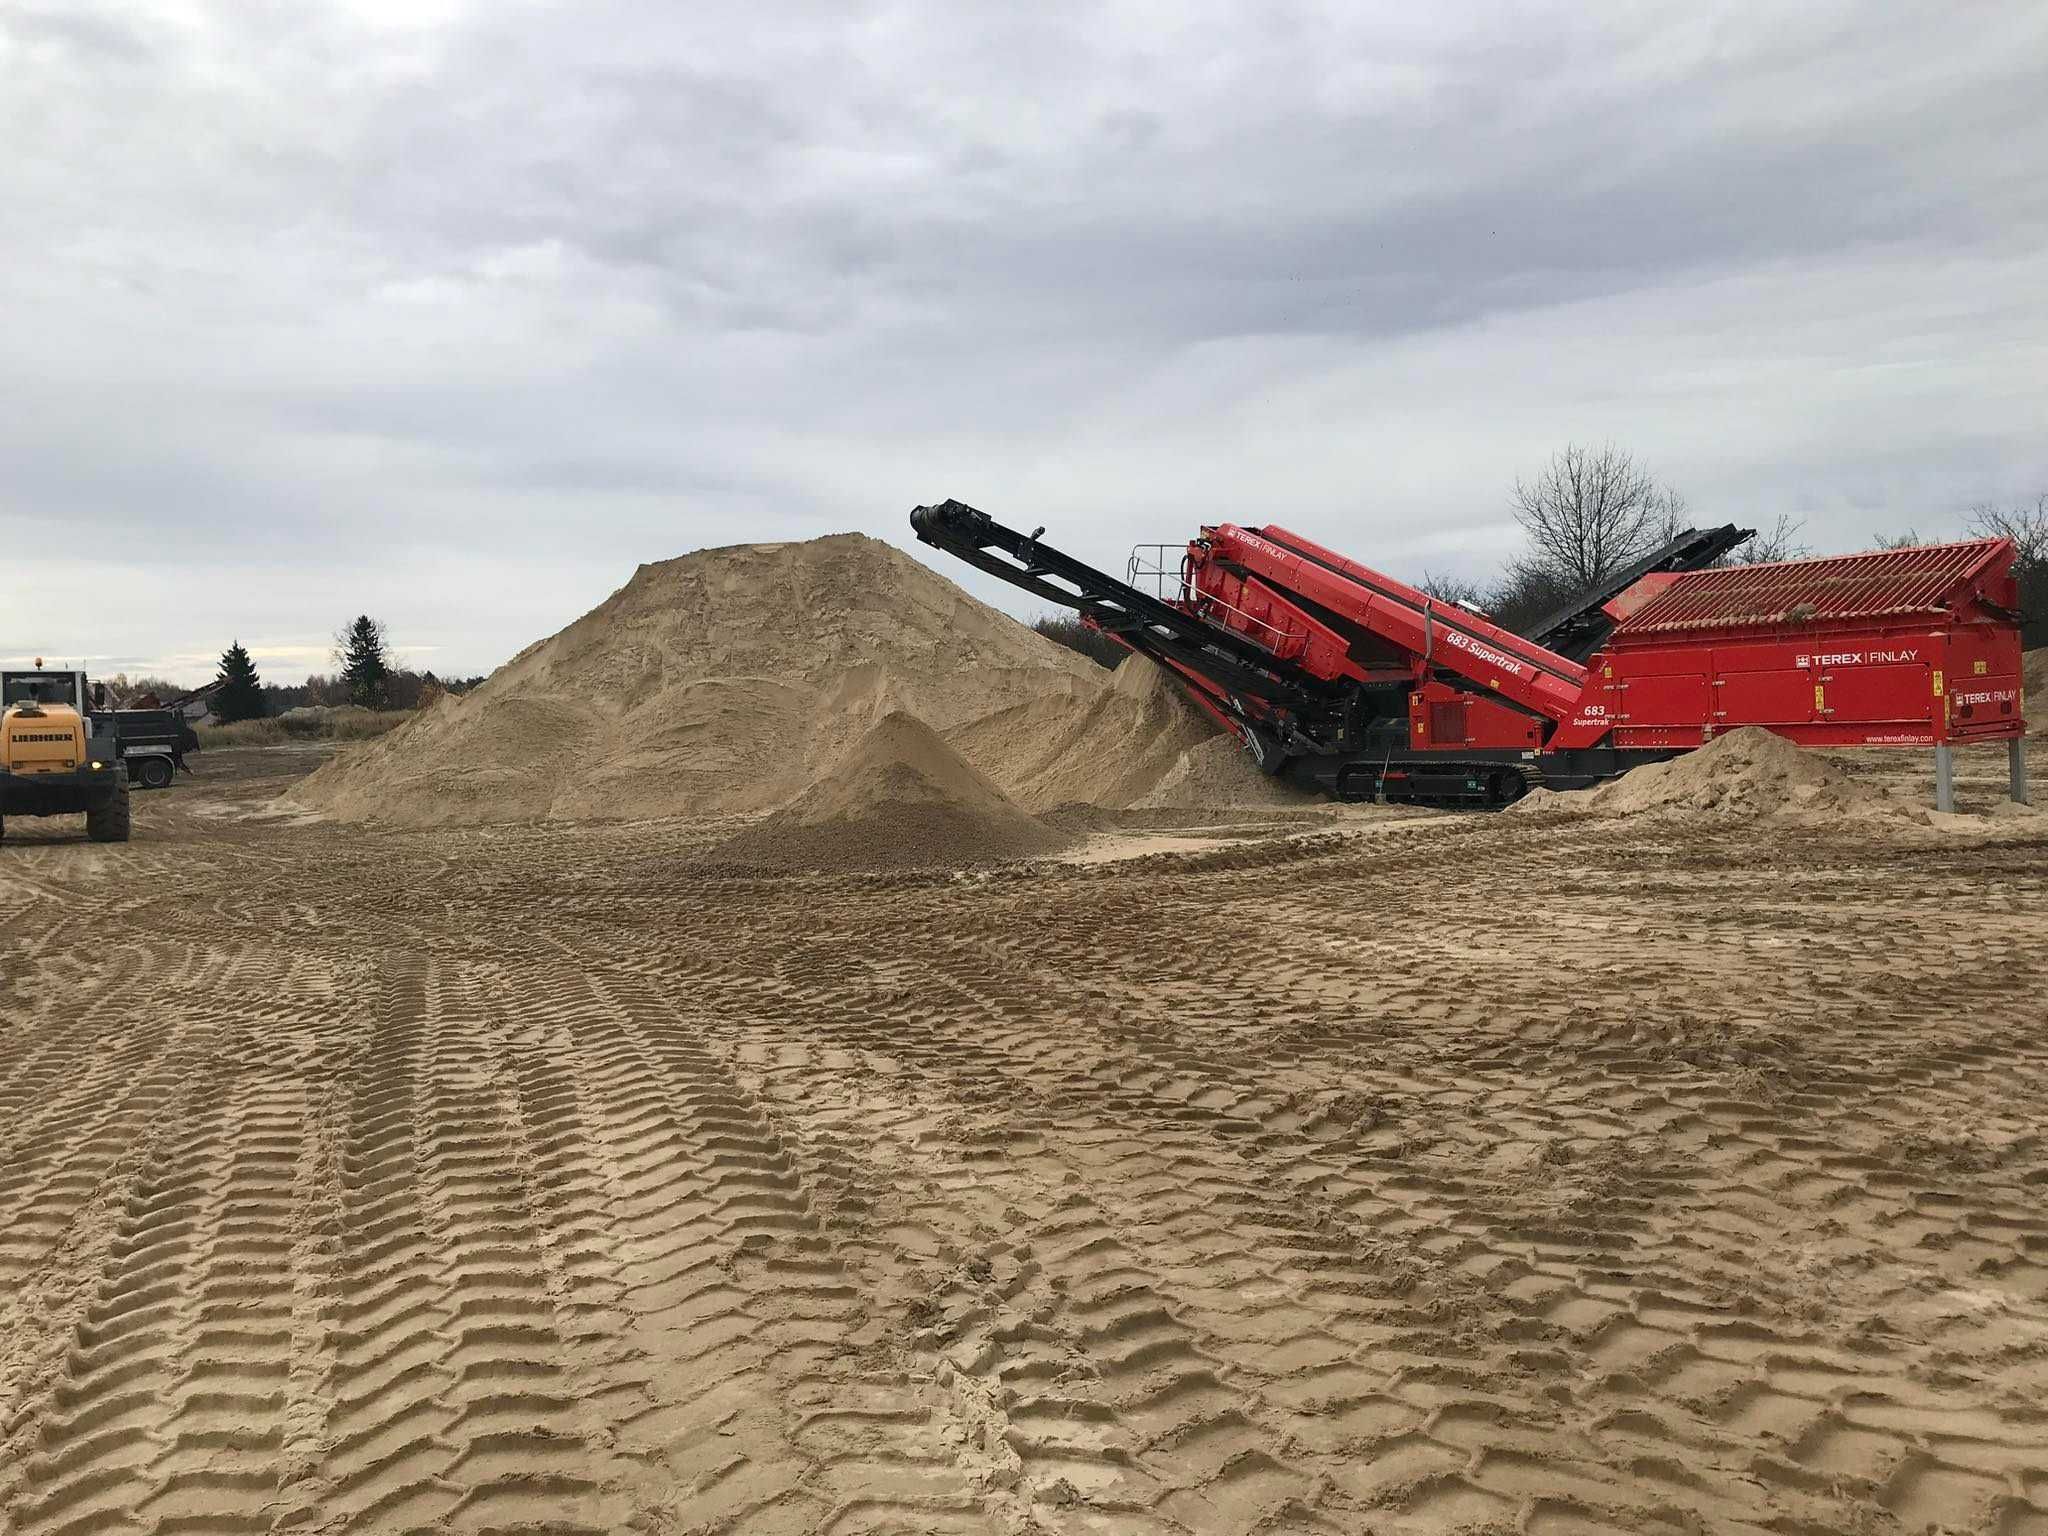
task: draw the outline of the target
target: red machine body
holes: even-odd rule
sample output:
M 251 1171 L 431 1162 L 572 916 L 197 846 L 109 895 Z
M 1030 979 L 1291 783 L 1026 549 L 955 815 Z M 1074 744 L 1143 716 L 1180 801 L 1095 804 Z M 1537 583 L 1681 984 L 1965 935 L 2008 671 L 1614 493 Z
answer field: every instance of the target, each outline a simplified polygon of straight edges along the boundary
M 1409 677 L 1437 666 L 1477 681 L 1499 696 L 1553 719 L 1572 708 L 1584 690 L 1587 669 L 1456 605 L 1444 603 L 1274 525 L 1254 531 L 1226 525 L 1204 530 L 1202 539 L 1190 547 L 1189 582 L 1200 596 L 1199 610 L 1227 627 L 1242 627 L 1256 637 L 1262 632 L 1320 677 L 1350 676 L 1361 682 Z M 1364 629 L 1384 645 L 1385 656 L 1356 659 L 1353 640 L 1316 617 L 1318 609 Z
M 1692 748 L 1734 726 L 1760 725 L 1808 745 L 1933 744 L 2024 735 L 2013 545 L 1994 539 L 1795 562 L 1649 574 L 1605 605 L 1616 626 L 1603 649 L 1584 667 L 1463 608 L 1443 602 L 1278 527 L 1208 527 L 1189 547 L 1183 602 L 1194 614 L 1262 642 L 1273 654 L 1321 678 L 1408 685 L 1409 747 L 1420 751 Z
M 2002 538 L 1746 567 L 1716 564 L 1750 535 L 1734 526 L 1685 530 L 1521 635 L 1279 527 L 1207 526 L 1187 547 L 1174 592 L 1144 592 L 957 501 L 914 510 L 918 537 L 1053 602 L 1177 672 L 1201 706 L 1238 733 L 1264 770 L 1345 798 L 1400 797 L 1443 803 L 1503 804 L 1532 786 L 1587 787 L 1742 726 L 1761 726 L 1806 746 L 1919 745 L 2010 741 L 2015 796 L 2024 793 L 2020 634 L 2013 543 Z M 1948 755 L 1937 751 L 1937 781 L 1946 782 Z
M 1555 745 L 1569 747 L 1604 741 L 1625 748 L 1693 748 L 1725 729 L 1757 724 L 1807 746 L 1924 745 L 2011 739 L 2025 734 L 2013 545 L 2007 540 L 1983 540 L 1796 562 L 1703 570 L 1673 577 L 1623 619 L 1594 665 L 1581 707 L 1559 730 Z

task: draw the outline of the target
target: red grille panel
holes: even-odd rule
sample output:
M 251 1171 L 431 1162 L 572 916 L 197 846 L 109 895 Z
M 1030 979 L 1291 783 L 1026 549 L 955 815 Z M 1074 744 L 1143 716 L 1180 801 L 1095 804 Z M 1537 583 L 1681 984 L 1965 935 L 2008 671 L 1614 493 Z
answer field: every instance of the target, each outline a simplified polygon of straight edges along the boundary
M 1940 614 L 1960 600 L 2006 549 L 2004 540 L 1985 540 L 1776 564 L 1704 570 L 1681 575 L 1622 624 L 1615 637 L 1619 641 L 1650 634 L 1762 625 L 1796 625 Z

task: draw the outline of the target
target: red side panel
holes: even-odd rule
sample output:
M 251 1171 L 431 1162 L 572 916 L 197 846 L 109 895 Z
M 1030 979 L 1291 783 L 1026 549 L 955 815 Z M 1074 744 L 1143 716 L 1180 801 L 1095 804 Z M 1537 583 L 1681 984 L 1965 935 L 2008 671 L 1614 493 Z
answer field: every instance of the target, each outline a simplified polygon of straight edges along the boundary
M 1596 682 L 1588 691 L 1589 712 L 1604 712 L 1615 747 L 1691 747 L 1726 729 L 1759 724 L 1808 745 L 1930 744 L 1934 742 L 2002 739 L 2023 734 L 2018 634 L 2012 626 L 1970 625 L 1954 629 L 1840 629 L 1819 637 L 1795 635 L 1779 641 L 1690 642 L 1618 649 L 1595 658 Z M 1554 746 L 1590 745 L 1598 736 L 1575 720 L 1558 732 Z
M 1803 726 L 1818 718 L 1814 679 L 1807 668 L 1788 665 L 1781 645 L 1738 644 L 1714 648 L 1710 658 L 1720 683 L 1711 722 L 1718 727 L 1732 722 L 1776 727 Z
M 1457 606 L 1439 602 L 1414 589 L 1275 526 L 1256 531 L 1223 525 L 1204 530 L 1204 538 L 1190 548 L 1190 573 L 1197 592 L 1225 604 L 1245 601 L 1242 585 L 1263 584 L 1320 609 L 1414 661 L 1456 672 L 1487 690 L 1553 719 L 1563 719 L 1576 705 L 1587 676 L 1584 668 Z
M 1757 724 L 1809 745 L 1916 744 L 2022 735 L 2019 632 L 2014 621 L 2013 547 L 2008 540 L 1979 541 L 1780 564 L 1689 572 L 1672 578 L 1625 617 L 1594 666 L 1583 710 L 1552 738 L 1555 746 L 1590 745 L 1597 718 L 1610 722 L 1615 747 L 1693 747 L 1723 730 Z
M 1944 683 L 1949 731 L 1954 739 L 2010 736 L 2025 733 L 2022 661 L 2017 632 L 1974 625 L 1949 634 Z
M 1437 681 L 1414 690 L 1409 697 L 1410 745 L 1418 750 L 1499 749 L 1539 749 L 1542 744 L 1548 723 L 1485 696 L 1455 689 Z
M 1365 680 L 1369 673 L 1349 656 L 1346 639 L 1263 581 L 1220 570 L 1207 572 L 1197 584 L 1203 598 L 1193 606 L 1196 614 L 1253 638 L 1280 659 L 1297 662 L 1317 677 Z

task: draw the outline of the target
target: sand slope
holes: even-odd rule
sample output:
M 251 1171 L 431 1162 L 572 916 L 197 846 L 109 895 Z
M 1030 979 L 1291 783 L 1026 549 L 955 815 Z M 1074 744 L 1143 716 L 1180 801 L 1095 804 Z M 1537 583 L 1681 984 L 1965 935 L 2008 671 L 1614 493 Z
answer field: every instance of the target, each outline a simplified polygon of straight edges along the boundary
M 1151 789 L 1133 803 L 1135 809 L 1272 808 L 1304 808 L 1328 803 L 1320 793 L 1303 790 L 1261 773 L 1237 736 L 1225 732 L 1185 749 Z
M 321 768 L 295 797 L 342 820 L 378 820 L 413 825 L 728 814 L 766 809 L 787 802 L 868 727 L 892 710 L 907 709 L 941 730 L 1024 702 L 1084 698 L 1099 688 L 1100 669 L 998 612 L 886 543 L 853 533 L 793 544 L 740 545 L 641 567 L 625 587 L 566 629 L 528 648 L 468 697 L 449 697 L 402 728 Z
M 1143 656 L 1130 655 L 1116 668 L 1108 683 L 1080 703 L 1056 697 L 1035 698 L 949 734 L 955 749 L 1029 809 L 1042 810 L 1071 802 L 1114 808 L 1130 805 L 1158 783 L 1184 750 L 1218 734 L 1219 728 L 1188 699 L 1183 688 L 1163 669 Z
M 1232 736 L 1195 705 L 1173 675 L 1144 656 L 1132 655 L 1119 664 L 1106 686 L 1078 699 L 1047 694 L 948 732 L 949 742 L 967 759 L 1026 808 L 1039 812 L 1077 803 L 1107 809 L 1296 804 L 1312 799 L 1265 779 Z
M 711 862 L 775 869 L 852 870 L 992 863 L 1051 852 L 1065 845 L 1065 839 L 1024 812 L 917 718 L 898 710 L 887 715 L 797 799 L 724 843 L 711 856 Z

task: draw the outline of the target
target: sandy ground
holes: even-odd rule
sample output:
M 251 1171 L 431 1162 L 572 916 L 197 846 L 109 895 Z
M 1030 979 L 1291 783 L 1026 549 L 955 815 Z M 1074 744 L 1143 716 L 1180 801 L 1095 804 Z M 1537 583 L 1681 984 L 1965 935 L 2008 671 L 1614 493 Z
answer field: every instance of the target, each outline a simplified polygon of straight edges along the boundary
M 2025 827 L 1990 845 L 1706 821 L 1348 816 L 1288 838 L 1143 829 L 1129 838 L 1199 840 L 1157 857 L 958 876 L 707 878 L 687 865 L 709 833 L 668 823 L 384 831 L 247 816 L 309 762 L 304 753 L 214 753 L 203 780 L 139 802 L 135 844 L 93 847 L 67 823 L 13 823 L 0 854 L 0 1527 L 10 1532 L 481 1529 L 789 1532 L 2048 1531 L 2047 842 Z

